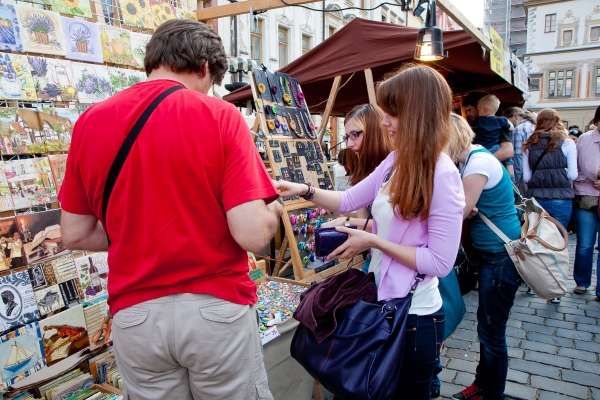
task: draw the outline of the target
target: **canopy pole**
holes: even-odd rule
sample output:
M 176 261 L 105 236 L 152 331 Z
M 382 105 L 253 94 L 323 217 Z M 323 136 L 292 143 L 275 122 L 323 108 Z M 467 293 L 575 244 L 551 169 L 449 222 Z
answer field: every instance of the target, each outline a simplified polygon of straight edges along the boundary
M 377 105 L 375 90 L 375 88 L 372 71 L 370 68 L 368 68 L 364 70 L 369 100 L 370 104 L 375 105 Z
M 329 118 L 334 105 L 339 87 L 341 82 L 342 76 L 336 76 L 333 83 L 330 93 L 328 101 L 322 118 L 321 125 L 319 128 L 319 143 L 322 145 L 325 130 L 329 122 Z

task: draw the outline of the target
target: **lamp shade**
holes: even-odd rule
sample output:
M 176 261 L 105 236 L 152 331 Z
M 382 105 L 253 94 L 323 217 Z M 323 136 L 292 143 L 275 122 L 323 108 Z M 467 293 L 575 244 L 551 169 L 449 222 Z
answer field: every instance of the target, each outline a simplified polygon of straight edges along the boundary
M 443 45 L 443 32 L 440 28 L 433 26 L 426 27 L 419 30 L 415 51 L 414 59 L 421 61 L 436 61 L 444 58 Z

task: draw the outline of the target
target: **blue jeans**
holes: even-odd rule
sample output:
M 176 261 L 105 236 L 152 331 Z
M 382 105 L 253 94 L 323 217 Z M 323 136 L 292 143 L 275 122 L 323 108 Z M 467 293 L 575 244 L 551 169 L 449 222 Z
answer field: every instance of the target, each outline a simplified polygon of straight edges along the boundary
M 441 389 L 441 382 L 438 375 L 442 372 L 443 368 L 439 362 L 435 367 L 434 370 L 434 374 L 431 383 L 430 391 L 434 391 L 435 390 L 440 391 Z
M 510 310 L 513 305 L 518 286 L 516 269 L 507 252 L 500 253 L 483 253 L 479 264 L 479 304 L 477 314 L 478 326 L 477 330 L 480 344 L 480 361 L 477 367 L 475 379 L 475 384 L 483 389 L 486 400 L 505 399 L 504 393 L 508 368 L 508 358 L 505 332 Z
M 401 372 L 393 400 L 409 399 L 414 400 L 428 400 L 430 396 L 430 388 L 435 368 L 439 363 L 441 344 L 443 340 L 445 327 L 445 314 L 442 306 L 437 312 L 425 316 L 409 315 L 408 317 Z
M 599 220 L 596 210 L 582 210 L 576 204 L 574 212 L 577 240 L 573 276 L 577 286 L 581 286 L 586 288 L 590 287 L 594 261 L 593 258 L 594 247 L 598 236 L 598 224 Z M 600 296 L 600 289 L 597 284 L 596 289 L 596 295 Z M 596 268 L 598 274 L 598 264 L 600 260 L 600 255 L 596 262 Z M 600 283 L 600 273 L 598 277 Z
M 567 228 L 571 217 L 573 206 L 573 200 L 571 199 L 564 200 L 560 199 L 537 199 L 536 197 L 536 201 L 549 213 L 551 217 L 558 221 L 566 230 Z

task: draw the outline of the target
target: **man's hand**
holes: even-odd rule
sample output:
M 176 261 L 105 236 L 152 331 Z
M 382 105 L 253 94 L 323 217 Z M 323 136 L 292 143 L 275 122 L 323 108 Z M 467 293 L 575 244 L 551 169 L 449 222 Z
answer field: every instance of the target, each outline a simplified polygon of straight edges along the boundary
M 595 181 L 593 185 L 595 189 L 600 190 L 600 181 Z
M 279 202 L 277 201 L 272 201 L 268 206 L 268 207 L 277 217 L 277 218 L 281 217 L 281 216 L 283 212 L 283 208 Z

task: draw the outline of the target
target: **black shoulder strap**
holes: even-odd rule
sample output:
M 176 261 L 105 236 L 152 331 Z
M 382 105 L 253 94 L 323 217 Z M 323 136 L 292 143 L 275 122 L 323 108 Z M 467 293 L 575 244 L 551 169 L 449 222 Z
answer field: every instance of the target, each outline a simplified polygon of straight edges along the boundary
M 183 86 L 174 86 L 161 93 L 144 111 L 138 119 L 128 134 L 120 148 L 110 168 L 104 188 L 102 210 L 102 217 L 109 245 L 110 245 L 110 239 L 108 235 L 106 215 L 109 201 L 116 181 L 132 147 L 144 126 L 153 112 L 162 101 L 168 96 L 174 92 L 183 89 Z
M 532 169 L 531 174 L 533 176 L 541 161 L 548 151 L 548 147 L 547 145 L 543 152 L 537 160 L 535 164 Z

